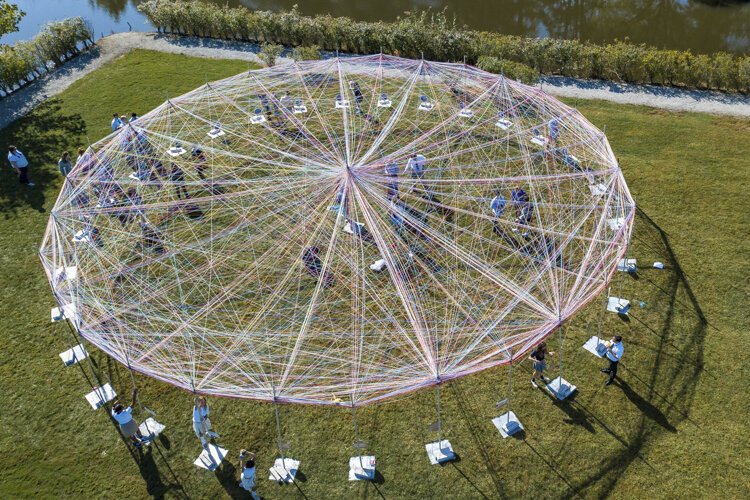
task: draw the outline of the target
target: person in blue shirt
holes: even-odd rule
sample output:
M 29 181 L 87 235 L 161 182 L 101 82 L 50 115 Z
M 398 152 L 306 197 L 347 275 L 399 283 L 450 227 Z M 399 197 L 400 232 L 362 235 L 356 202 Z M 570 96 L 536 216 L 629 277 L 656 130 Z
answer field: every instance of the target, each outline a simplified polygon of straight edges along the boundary
M 398 196 L 398 183 L 399 167 L 397 163 L 393 162 L 388 162 L 385 166 L 384 170 L 386 175 L 389 179 L 386 185 L 387 189 L 387 199 L 392 200 Z
M 499 219 L 501 216 L 507 203 L 506 198 L 502 195 L 500 190 L 496 190 L 496 196 L 490 201 L 490 207 L 492 211 L 494 216 L 493 223 L 493 232 L 496 234 L 501 235 L 502 232 L 499 226 Z
M 614 336 L 610 342 L 606 352 L 606 357 L 609 362 L 609 367 L 601 369 L 601 372 L 609 374 L 608 380 L 604 384 L 608 386 L 613 382 L 616 376 L 619 362 L 621 360 L 624 350 L 621 336 Z
M 528 194 L 519 186 L 511 192 L 511 201 L 516 207 L 519 214 L 524 204 L 528 202 L 529 200 Z
M 113 113 L 113 119 L 111 123 L 111 128 L 113 132 L 117 130 L 123 126 L 124 125 L 120 117 L 117 113 Z

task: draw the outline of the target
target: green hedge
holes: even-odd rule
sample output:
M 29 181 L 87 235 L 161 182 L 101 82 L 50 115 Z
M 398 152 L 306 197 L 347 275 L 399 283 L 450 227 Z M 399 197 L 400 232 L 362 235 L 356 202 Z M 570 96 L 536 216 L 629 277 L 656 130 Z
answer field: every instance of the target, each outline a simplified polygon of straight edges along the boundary
M 49 23 L 30 41 L 20 41 L 12 45 L 0 45 L 0 90 L 7 96 L 47 72 L 52 68 L 59 66 L 81 52 L 81 43 L 85 49 L 94 42 L 93 38 L 94 34 L 89 24 L 81 16 L 64 20 Z
M 688 51 L 661 50 L 624 41 L 601 45 L 569 40 L 531 38 L 468 30 L 448 19 L 444 12 L 422 11 L 409 12 L 392 22 L 358 22 L 345 17 L 333 17 L 329 15 L 302 16 L 296 8 L 285 12 L 252 11 L 243 7 L 231 8 L 197 1 L 148 0 L 138 7 L 160 31 L 178 34 L 299 46 L 316 46 L 329 51 L 339 50 L 364 54 L 381 52 L 413 58 L 422 57 L 442 61 L 464 61 L 476 64 L 481 56 L 524 64 L 543 74 L 612 80 L 633 83 L 644 83 L 746 92 L 750 91 L 750 58 L 721 53 L 710 55 L 696 55 Z
M 513 61 L 501 59 L 490 56 L 479 56 L 476 66 L 485 71 L 501 74 L 509 78 L 528 84 L 532 85 L 538 82 L 540 75 L 539 71 L 524 64 Z

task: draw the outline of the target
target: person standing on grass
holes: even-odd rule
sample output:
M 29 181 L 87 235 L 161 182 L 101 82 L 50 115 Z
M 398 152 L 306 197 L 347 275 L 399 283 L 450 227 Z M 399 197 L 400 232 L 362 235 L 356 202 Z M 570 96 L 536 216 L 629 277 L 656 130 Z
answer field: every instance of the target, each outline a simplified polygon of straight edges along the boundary
M 239 465 L 238 470 L 240 471 L 239 486 L 249 492 L 251 496 L 254 500 L 259 500 L 259 497 L 255 491 L 256 484 L 255 453 L 242 449 L 239 456 Z
M 413 153 L 407 162 L 404 173 L 410 173 L 411 177 L 416 182 L 410 191 L 414 189 L 418 183 L 423 190 L 424 188 L 424 176 L 426 168 L 425 165 L 427 160 L 423 154 Z
M 182 199 L 182 193 L 186 199 L 190 197 L 185 185 L 185 180 L 184 173 L 177 163 L 171 162 L 170 180 L 174 183 L 176 195 L 177 195 L 178 199 Z
M 132 123 L 138 119 L 138 117 L 137 113 L 133 112 L 132 114 L 131 112 L 131 117 L 129 118 L 128 123 Z
M 533 372 L 531 382 L 532 386 L 536 388 L 538 387 L 536 381 L 537 375 L 543 384 L 548 382 L 544 377 L 543 373 L 546 368 L 546 356 L 553 356 L 554 352 L 547 352 L 546 342 L 541 342 L 530 354 L 529 359 L 531 359 L 533 364 Z
M 619 362 L 622 357 L 624 351 L 624 347 L 622 343 L 622 336 L 614 336 L 609 343 L 606 353 L 606 357 L 609 362 L 609 366 L 606 368 L 602 368 L 600 371 L 609 375 L 608 379 L 604 384 L 608 386 L 613 382 L 616 376 Z
M 193 428 L 196 435 L 200 440 L 203 447 L 206 448 L 208 443 L 207 437 L 211 439 L 217 438 L 220 436 L 211 430 L 211 423 L 209 419 L 209 409 L 205 397 L 201 396 L 196 396 L 193 411 Z
M 117 130 L 123 126 L 123 123 L 120 117 L 117 113 L 113 113 L 113 119 L 111 123 L 111 128 L 113 132 Z
M 78 151 L 78 156 L 76 161 L 76 165 L 77 165 L 87 160 L 89 156 L 84 148 L 79 148 Z
M 113 418 L 117 421 L 123 434 L 131 440 L 134 447 L 141 447 L 145 438 L 141 433 L 136 422 L 132 416 L 132 408 L 135 404 L 137 395 L 137 390 L 134 386 L 132 394 L 132 404 L 126 408 L 118 401 L 114 402 L 111 414 Z
M 495 191 L 496 196 L 491 200 L 490 205 L 491 210 L 494 216 L 493 221 L 493 232 L 501 236 L 502 232 L 499 225 L 499 220 L 503 212 L 507 202 L 506 198 L 502 194 L 500 190 Z
M 23 153 L 14 146 L 10 145 L 8 149 L 9 152 L 7 157 L 11 167 L 15 169 L 19 177 L 19 182 L 28 186 L 29 188 L 36 185 L 28 179 L 28 161 Z
M 67 177 L 73 167 L 69 152 L 68 151 L 64 151 L 61 157 L 58 162 L 59 170 L 63 177 Z

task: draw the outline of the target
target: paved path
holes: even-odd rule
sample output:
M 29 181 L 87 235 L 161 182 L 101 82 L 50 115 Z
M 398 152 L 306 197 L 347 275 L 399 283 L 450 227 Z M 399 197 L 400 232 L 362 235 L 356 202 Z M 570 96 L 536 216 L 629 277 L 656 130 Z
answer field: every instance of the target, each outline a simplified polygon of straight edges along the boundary
M 94 70 L 136 48 L 211 58 L 238 59 L 259 62 L 257 44 L 187 37 L 171 37 L 152 33 L 129 32 L 110 35 L 98 41 L 97 46 L 56 71 L 9 97 L 0 99 L 0 129 L 27 113 L 42 101 L 61 92 L 74 82 Z M 750 117 L 750 97 L 716 92 L 678 89 L 666 87 L 633 85 L 593 80 L 580 80 L 563 77 L 543 77 L 542 82 L 543 89 L 553 95 L 586 99 L 601 99 L 620 103 L 644 105 L 676 111 L 701 112 Z M 281 58 L 279 64 L 286 60 Z

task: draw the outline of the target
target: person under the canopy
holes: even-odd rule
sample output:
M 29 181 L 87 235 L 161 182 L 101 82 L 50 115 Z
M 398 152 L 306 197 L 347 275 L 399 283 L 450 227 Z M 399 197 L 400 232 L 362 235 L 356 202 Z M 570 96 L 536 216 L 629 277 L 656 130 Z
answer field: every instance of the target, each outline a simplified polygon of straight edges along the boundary
M 490 207 L 492 211 L 494 216 L 493 223 L 493 232 L 498 235 L 502 236 L 502 231 L 499 225 L 499 218 L 501 217 L 507 202 L 506 198 L 502 194 L 500 190 L 496 190 L 496 196 L 490 201 Z
M 387 199 L 392 200 L 398 196 L 398 183 L 399 167 L 397 163 L 391 161 L 386 164 L 384 169 L 385 175 L 389 178 L 386 185 L 387 189 Z
M 426 158 L 423 154 L 414 153 L 408 160 L 405 168 L 404 173 L 410 173 L 413 179 L 423 179 L 426 168 Z
M 323 272 L 323 264 L 319 256 L 321 250 L 316 246 L 312 246 L 305 249 L 302 256 L 303 263 L 307 272 L 314 277 L 320 277 Z M 333 283 L 333 277 L 330 272 L 326 271 L 323 277 L 323 285 L 327 286 Z

